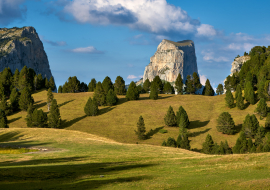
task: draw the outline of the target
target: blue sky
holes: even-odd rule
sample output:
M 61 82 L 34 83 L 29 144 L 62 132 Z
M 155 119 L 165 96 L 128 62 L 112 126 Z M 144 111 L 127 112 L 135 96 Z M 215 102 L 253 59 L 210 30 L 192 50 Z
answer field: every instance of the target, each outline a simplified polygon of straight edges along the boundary
M 107 75 L 114 81 L 118 75 L 122 76 L 127 84 L 140 79 L 143 74 L 145 66 L 149 64 L 150 57 L 155 53 L 157 46 L 164 38 L 175 41 L 190 39 L 194 41 L 196 50 L 198 68 L 202 83 L 208 78 L 214 88 L 223 81 L 230 72 L 231 64 L 235 57 L 249 51 L 255 45 L 270 46 L 270 27 L 269 23 L 270 13 L 269 9 L 270 2 L 266 1 L 255 2 L 245 0 L 234 1 L 230 0 L 224 1 L 209 0 L 205 1 L 197 0 L 190 1 L 170 0 L 70 0 L 0 0 L 0 28 L 31 26 L 35 27 L 43 43 L 57 86 L 64 84 L 69 76 L 77 76 L 80 81 L 88 84 L 92 78 L 102 81 Z

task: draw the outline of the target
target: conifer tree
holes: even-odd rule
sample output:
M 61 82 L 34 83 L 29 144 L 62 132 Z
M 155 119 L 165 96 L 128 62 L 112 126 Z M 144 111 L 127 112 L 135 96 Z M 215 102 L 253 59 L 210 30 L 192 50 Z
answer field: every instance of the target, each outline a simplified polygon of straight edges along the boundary
M 27 111 L 27 115 L 25 119 L 27 123 L 27 127 L 32 127 L 32 114 L 34 110 L 33 104 L 29 104 L 28 107 Z
M 29 73 L 29 70 L 25 65 L 22 70 L 20 72 L 18 86 L 20 91 L 22 91 L 25 89 L 23 88 L 28 88 L 31 93 L 32 89 Z
M 62 93 L 62 88 L 64 88 L 60 85 L 58 88 L 58 93 Z
M 178 148 L 181 148 L 182 136 L 183 135 L 179 134 L 177 139 L 176 142 Z
M 53 77 L 51 77 L 49 81 L 49 89 L 50 87 L 53 92 L 55 89 L 55 83 Z
M 38 79 L 37 75 L 35 75 L 33 85 L 34 83 L 34 91 L 38 90 L 37 89 L 37 83 Z
M 81 82 L 79 86 L 79 92 L 88 92 L 88 86 L 85 84 L 87 83 Z
M 177 147 L 177 143 L 174 138 L 170 137 L 167 139 L 166 146 L 171 147 Z
M 91 80 L 91 81 L 88 86 L 88 91 L 90 92 L 94 92 L 94 91 L 96 87 L 96 81 L 93 77 Z
M 157 85 L 158 91 L 158 93 L 162 93 L 160 92 L 163 91 L 163 84 L 159 76 L 157 74 L 157 77 L 156 75 L 151 83 L 151 87 L 153 83 Z
M 245 108 L 244 99 L 242 95 L 242 91 L 240 86 L 239 84 L 237 88 L 238 92 L 236 90 L 237 95 L 236 96 L 236 106 L 239 108 L 237 109 L 243 110 Z
M 216 90 L 216 94 L 218 95 L 222 95 L 224 93 L 224 89 L 222 84 L 219 84 Z
M 164 93 L 168 94 L 172 94 L 173 92 L 173 88 L 170 83 L 171 82 L 165 82 L 164 87 Z
M 10 93 L 11 89 L 10 88 L 12 84 L 12 73 L 10 68 L 8 66 L 8 68 L 6 67 L 1 73 L 0 78 L 0 82 L 3 86 L 5 90 L 5 94 L 8 95 L 10 95 L 11 91 Z
M 145 92 L 149 92 L 150 91 L 151 83 L 148 78 L 147 78 L 143 84 L 143 88 Z
M 208 134 L 205 140 L 205 141 L 202 146 L 202 152 L 206 154 L 211 154 L 214 146 L 214 142 L 210 134 Z
M 0 108 L 0 109 L 4 111 L 6 115 L 9 115 L 10 113 L 9 106 L 8 108 L 7 100 L 5 95 L 3 95 L 1 99 Z
M 103 88 L 101 82 L 98 82 L 95 89 L 94 93 L 94 97 L 96 100 L 99 106 L 106 105 L 106 96 Z
M 257 131 L 256 135 L 255 136 L 255 143 L 258 147 L 259 144 L 262 144 L 263 140 L 263 139 L 265 136 L 266 132 L 264 127 L 260 126 Z
M 137 124 L 137 131 L 135 131 L 135 132 L 138 137 L 138 139 L 143 140 L 144 140 L 146 136 L 145 135 L 146 130 L 145 127 L 144 120 L 142 116 L 140 116 L 138 121 Z
M 18 69 L 16 69 L 13 76 L 13 80 L 12 85 L 17 89 L 19 89 L 19 81 L 20 73 Z
M 225 99 L 227 107 L 232 108 L 235 106 L 234 99 L 232 94 L 230 90 L 228 89 L 227 88 L 226 95 Z
M 181 117 L 181 115 L 184 115 L 184 121 L 187 121 L 188 125 L 190 124 L 188 116 L 185 110 L 181 105 L 176 113 L 176 120 L 177 126 L 179 126 Z
M 0 82 L 0 100 L 2 100 L 2 97 L 5 96 L 6 96 L 5 90 L 2 84 Z
M 28 88 L 24 88 L 21 93 L 19 100 L 19 106 L 21 110 L 25 110 L 25 112 L 28 108 L 28 105 L 32 103 L 33 105 L 34 101 L 34 100 L 31 94 L 29 89 Z
M 199 76 L 198 76 L 197 72 L 194 72 L 192 76 L 193 80 L 193 83 L 195 90 L 196 91 L 201 88 L 202 88 L 202 85 L 201 85 Z
M 219 154 L 223 155 L 226 154 L 226 150 L 225 150 L 223 141 L 221 141 L 219 147 L 219 151 L 218 149 Z
M 236 89 L 235 96 L 235 100 L 237 100 L 239 94 L 241 93 L 242 96 L 242 89 L 240 84 L 238 84 Z
M 181 114 L 179 123 L 179 127 L 182 129 L 183 128 L 188 128 L 189 124 L 189 120 L 186 114 L 182 113 L 184 114 Z
M 265 86 L 266 80 L 264 76 L 263 79 L 259 82 L 258 86 L 257 95 L 257 96 L 260 100 L 262 98 L 267 99 L 267 94 L 265 92 Z
M 99 111 L 97 102 L 95 98 L 94 97 L 92 101 L 92 99 L 90 96 L 84 108 L 84 111 L 87 116 L 95 116 L 98 114 L 98 110 Z
M 253 146 L 253 143 L 251 138 L 249 138 L 248 141 L 247 146 L 248 144 L 248 150 L 250 153 Z
M 250 153 L 256 153 L 256 147 L 253 143 L 252 149 L 251 147 Z
M 45 81 L 45 88 L 48 89 L 50 88 L 50 84 L 46 76 Z
M 37 90 L 41 89 L 45 87 L 44 82 L 42 75 L 43 74 L 38 74 L 37 77 Z
M 268 113 L 266 118 L 265 127 L 267 129 L 269 129 L 270 127 L 270 113 Z
M 50 107 L 51 103 L 54 98 L 51 88 L 49 88 L 47 94 L 47 103 L 48 111 L 50 111 Z
M 5 111 L 0 109 L 0 128 L 9 128 L 9 126 L 7 124 L 7 120 L 6 116 Z
M 110 89 L 107 94 L 106 97 L 106 104 L 109 106 L 117 105 L 115 104 L 119 101 L 118 100 L 117 96 L 113 90 L 114 89 Z
M 216 126 L 218 131 L 224 133 L 224 134 L 228 134 L 230 135 L 235 133 L 235 124 L 232 117 L 231 116 L 228 112 L 224 112 L 220 114 L 217 120 L 217 126 Z
M 110 89 L 114 90 L 114 87 L 112 82 L 110 78 L 111 77 L 106 76 L 102 83 L 102 86 L 106 95 L 108 94 L 106 93 L 108 93 Z
M 167 113 L 164 118 L 165 125 L 170 126 L 176 126 L 176 117 L 172 107 L 170 106 L 167 112 Z
M 233 152 L 234 154 L 245 153 L 246 149 L 247 149 L 247 145 L 246 136 L 244 132 L 241 132 L 238 139 L 237 140 L 235 146 L 233 148 Z
M 186 81 L 185 84 L 186 85 L 185 89 L 186 93 L 190 94 L 194 94 L 195 93 L 195 89 L 193 85 L 193 81 L 190 75 L 187 75 Z
M 165 139 L 162 144 L 162 146 L 166 146 L 167 145 Z
M 178 93 L 179 94 L 183 94 L 183 82 L 181 74 L 179 73 L 176 79 L 175 83 L 175 87 Z
M 209 79 L 207 79 L 205 85 L 204 89 L 203 90 L 202 94 L 208 96 L 214 96 L 214 94 L 215 94 L 213 89 L 210 83 Z
M 249 113 L 245 118 L 243 125 L 243 131 L 244 131 L 246 136 L 252 138 L 254 138 L 255 134 L 256 134 L 257 130 L 259 127 L 259 123 L 255 115 L 253 113 L 250 117 Z
M 138 91 L 140 94 L 144 93 L 144 90 L 142 86 L 141 85 L 137 85 L 139 86 L 136 86 Z
M 10 104 L 10 108 L 12 111 L 13 112 L 17 111 L 19 108 L 19 103 L 18 105 L 19 97 L 18 93 L 16 89 L 17 88 L 13 88 L 11 92 L 10 98 L 10 102 L 9 102 Z
M 252 85 L 253 84 L 249 81 L 248 81 L 245 86 L 245 97 L 246 101 L 250 102 L 249 103 L 253 105 L 254 103 L 255 105 L 255 98 L 254 91 Z
M 226 152 L 226 154 L 232 154 L 232 151 L 228 144 L 227 140 L 225 140 L 224 147 L 224 148 Z
M 117 77 L 114 84 L 114 90 L 117 95 L 124 95 L 126 92 L 125 86 L 125 82 L 123 78 L 121 76 L 117 76 Z
M 31 119 L 31 127 L 39 128 L 43 128 L 47 127 L 47 120 L 48 120 L 46 112 L 45 114 L 42 109 L 36 110 L 38 109 L 35 109 L 32 114 Z
M 149 98 L 155 100 L 159 99 L 158 98 L 159 90 L 158 91 L 159 88 L 157 83 L 152 82 L 151 84 L 151 88 Z
M 257 109 L 256 107 L 255 112 L 259 114 L 261 117 L 265 117 L 267 116 L 267 112 L 268 108 L 266 102 L 264 98 L 263 99 L 262 97 L 257 105 Z
M 190 150 L 190 140 L 188 139 L 188 135 L 187 134 L 183 134 L 183 136 L 180 147 L 184 149 Z
M 53 128 L 60 128 L 61 124 L 61 118 L 59 108 L 57 104 L 57 103 L 56 99 L 53 99 L 51 103 L 50 112 L 49 111 L 48 122 L 48 127 Z
M 136 84 L 132 81 L 129 86 L 128 90 L 126 94 L 126 97 L 128 101 L 131 100 L 138 100 L 140 95 L 137 88 L 136 89 Z

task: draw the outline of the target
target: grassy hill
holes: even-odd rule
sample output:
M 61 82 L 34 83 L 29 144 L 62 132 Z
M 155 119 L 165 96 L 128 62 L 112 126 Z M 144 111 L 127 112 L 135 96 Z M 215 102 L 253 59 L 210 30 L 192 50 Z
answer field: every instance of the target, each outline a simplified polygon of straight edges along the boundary
M 216 126 L 216 120 L 221 112 L 227 111 L 231 114 L 237 126 L 239 131 L 244 119 L 247 114 L 253 114 L 257 105 L 250 105 L 246 110 L 239 110 L 236 108 L 230 109 L 225 106 L 225 95 L 210 97 L 198 95 L 169 95 L 161 94 L 159 100 L 149 100 L 149 94 L 142 94 L 139 100 L 135 101 L 126 101 L 125 96 L 119 96 L 120 100 L 117 105 L 111 107 L 107 106 L 99 107 L 100 111 L 100 115 L 93 117 L 86 117 L 84 111 L 84 107 L 89 97 L 94 95 L 90 91 L 83 93 L 65 93 L 61 94 L 53 93 L 60 107 L 60 111 L 63 121 L 64 119 L 63 129 L 80 131 L 89 133 L 114 140 L 118 142 L 127 143 L 133 143 L 157 145 L 161 145 L 163 141 L 170 137 L 177 138 L 179 132 L 177 127 L 164 127 L 164 117 L 170 105 L 172 106 L 175 112 L 178 110 L 179 106 L 183 106 L 187 113 L 191 122 L 189 130 L 192 135 L 191 139 L 191 148 L 201 149 L 203 143 L 207 134 L 211 134 L 215 142 L 227 140 L 231 147 L 235 144 L 238 134 L 234 135 L 225 135 L 217 131 Z M 144 118 L 147 131 L 154 130 L 154 133 L 151 138 L 143 141 L 139 141 L 136 136 L 134 130 L 136 130 L 136 124 L 140 115 Z M 26 112 L 19 112 L 11 116 L 8 116 L 9 124 L 9 128 L 27 127 L 25 122 Z M 35 106 L 40 109 L 47 111 L 46 101 L 47 91 L 41 91 L 33 95 L 35 102 Z M 169 131 L 165 135 L 157 132 L 162 127 Z M 260 124 L 264 126 L 265 120 L 259 120 Z

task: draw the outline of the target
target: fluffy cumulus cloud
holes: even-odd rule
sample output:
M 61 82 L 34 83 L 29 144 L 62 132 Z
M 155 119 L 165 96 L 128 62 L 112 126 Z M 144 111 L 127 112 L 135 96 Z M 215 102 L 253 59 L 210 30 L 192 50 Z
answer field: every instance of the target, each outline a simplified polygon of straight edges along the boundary
M 203 56 L 203 60 L 209 62 L 225 62 L 229 61 L 228 57 L 223 56 L 216 53 L 212 51 L 207 50 L 209 51 L 202 50 L 204 51 L 201 52 Z
M 27 8 L 26 7 L 22 5 L 25 1 L 26 0 L 0 0 L 0 25 L 7 25 L 15 20 L 19 19 L 19 20 L 24 18 L 26 14 L 27 10 Z
M 207 79 L 206 75 L 200 75 L 200 81 L 202 85 L 205 85 L 205 83 Z
M 132 75 L 128 75 L 127 79 L 139 79 L 143 77 L 144 76 L 138 76 Z
M 213 26 L 206 24 L 201 24 L 197 29 L 197 36 L 205 36 L 210 37 L 215 36 L 217 35 L 217 31 L 215 30 Z
M 71 52 L 78 53 L 93 54 L 101 54 L 105 52 L 101 51 L 100 51 L 95 48 L 96 47 L 90 46 L 88 47 L 82 47 L 70 50 Z

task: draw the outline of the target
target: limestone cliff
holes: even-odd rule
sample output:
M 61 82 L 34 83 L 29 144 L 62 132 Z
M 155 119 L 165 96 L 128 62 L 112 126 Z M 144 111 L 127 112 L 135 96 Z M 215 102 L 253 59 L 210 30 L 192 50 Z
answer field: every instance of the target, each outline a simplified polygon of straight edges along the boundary
M 236 58 L 235 59 L 232 63 L 231 73 L 230 76 L 234 75 L 232 74 L 238 72 L 240 71 L 242 66 L 246 61 L 250 60 L 250 56 L 248 54 L 247 56 L 243 56 Z
M 198 73 L 196 56 L 195 51 L 194 42 L 190 40 L 175 42 L 164 39 L 158 46 L 156 51 L 154 55 L 150 58 L 150 62 L 148 66 L 146 66 L 143 77 L 143 82 L 148 78 L 151 82 L 157 74 L 161 79 L 170 82 L 174 82 L 180 72 L 185 82 L 187 75 L 192 75 L 194 71 Z
M 5 67 L 9 67 L 13 73 L 17 67 L 20 71 L 25 65 L 31 68 L 38 74 L 42 74 L 43 78 L 47 76 L 48 81 L 52 75 L 46 53 L 45 53 L 43 45 L 36 31 L 33 27 L 29 27 L 17 28 L 16 27 L 11 29 L 4 28 L 0 29 L 0 71 L 2 71 Z

